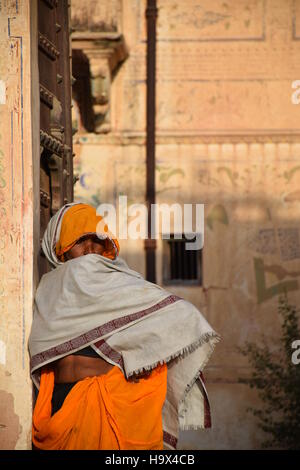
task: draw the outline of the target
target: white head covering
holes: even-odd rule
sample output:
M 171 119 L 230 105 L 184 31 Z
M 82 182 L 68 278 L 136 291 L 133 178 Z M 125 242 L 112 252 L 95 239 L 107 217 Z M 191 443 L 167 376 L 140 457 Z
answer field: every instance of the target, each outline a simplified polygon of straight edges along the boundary
M 80 202 L 71 202 L 73 203 L 68 203 L 61 207 L 57 212 L 50 220 L 44 233 L 41 245 L 44 253 L 46 257 L 53 267 L 55 268 L 60 265 L 65 264 L 57 258 L 56 253 L 56 245 L 60 238 L 61 224 L 65 213 L 70 207 L 74 205 L 81 204 Z
M 87 205 L 81 202 L 71 202 L 73 203 L 68 203 L 61 207 L 53 217 L 49 221 L 43 237 L 41 246 L 46 257 L 52 266 L 52 269 L 56 268 L 64 263 L 64 261 L 59 260 L 56 254 L 56 244 L 59 242 L 63 217 L 70 207 L 80 204 Z M 111 242 L 116 258 L 118 255 L 118 248 L 113 237 L 113 234 L 108 230 L 104 233 L 96 227 L 96 233 L 98 238 L 104 240 L 108 238 Z

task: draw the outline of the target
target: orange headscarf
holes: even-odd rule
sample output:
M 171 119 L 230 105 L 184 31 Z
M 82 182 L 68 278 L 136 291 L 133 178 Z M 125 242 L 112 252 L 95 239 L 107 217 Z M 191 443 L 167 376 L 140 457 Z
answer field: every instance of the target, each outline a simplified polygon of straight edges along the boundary
M 56 256 L 62 261 L 64 261 L 64 253 L 71 249 L 82 236 L 89 234 L 97 234 L 99 237 L 104 239 L 105 246 L 105 250 L 102 255 L 110 259 L 114 259 L 118 256 L 120 248 L 118 241 L 110 231 L 102 216 L 97 215 L 95 208 L 86 204 L 81 203 L 72 206 L 66 211 L 63 217 L 61 225 L 60 238 L 56 245 Z

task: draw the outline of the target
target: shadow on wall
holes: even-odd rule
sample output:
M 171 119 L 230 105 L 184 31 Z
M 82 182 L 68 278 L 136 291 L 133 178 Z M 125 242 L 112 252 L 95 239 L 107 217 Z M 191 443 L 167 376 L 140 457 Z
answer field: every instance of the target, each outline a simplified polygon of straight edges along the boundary
M 195 298 L 195 289 L 203 305 L 200 309 L 212 326 L 223 337 L 204 372 L 212 413 L 212 429 L 181 432 L 179 443 L 180 449 L 259 449 L 266 436 L 258 428 L 256 419 L 246 411 L 248 407 L 259 407 L 260 402 L 256 391 L 243 384 L 238 383 L 238 377 L 250 375 L 250 368 L 247 360 L 237 353 L 236 347 L 242 347 L 247 340 L 259 343 L 262 332 L 275 348 L 280 329 L 280 320 L 276 314 L 278 295 L 286 290 L 291 301 L 299 295 L 300 267 L 299 207 L 300 193 L 297 197 L 282 196 L 272 198 L 260 191 L 244 194 L 235 193 L 222 195 L 218 192 L 198 202 L 205 203 L 205 236 L 203 252 L 203 286 L 186 287 L 178 286 L 165 286 L 171 293 L 185 292 L 182 296 L 188 300 L 191 295 Z M 141 272 L 141 251 L 130 253 L 130 267 Z M 170 192 L 173 201 L 188 201 L 190 197 L 182 189 L 180 193 Z M 121 256 L 127 258 L 126 252 L 122 253 L 122 239 L 121 241 Z M 95 201 L 84 200 L 95 206 Z M 157 259 L 162 255 L 158 250 Z

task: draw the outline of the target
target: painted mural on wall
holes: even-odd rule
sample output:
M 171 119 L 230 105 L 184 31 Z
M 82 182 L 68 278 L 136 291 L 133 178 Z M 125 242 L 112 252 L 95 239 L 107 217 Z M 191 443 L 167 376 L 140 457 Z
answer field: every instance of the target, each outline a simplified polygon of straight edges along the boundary
M 248 372 L 247 366 L 234 349 L 250 337 L 255 341 L 261 329 L 275 342 L 279 321 L 276 315 L 277 297 L 286 290 L 290 299 L 298 300 L 300 284 L 300 177 L 299 107 L 291 105 L 291 81 L 300 76 L 299 48 L 300 44 L 300 2 L 277 1 L 275 9 L 268 0 L 222 0 L 188 1 L 158 0 L 157 48 L 156 193 L 157 202 L 205 203 L 205 239 L 203 253 L 203 286 L 196 289 L 184 286 L 174 287 L 174 292 L 192 301 L 204 310 L 224 337 L 208 371 L 208 386 L 212 388 L 213 408 L 218 410 L 215 428 L 208 436 L 197 434 L 186 441 L 201 448 L 258 448 L 260 440 L 255 423 L 248 421 L 245 410 L 251 400 L 254 404 L 257 399 L 237 383 L 237 369 Z M 75 191 L 77 197 L 90 203 L 115 202 L 119 195 L 127 195 L 129 204 L 143 201 L 145 197 L 145 128 L 146 32 L 144 16 L 146 1 L 125 0 L 123 21 L 130 52 L 129 57 L 113 84 L 112 132 L 101 140 L 90 134 L 80 137 L 78 164 L 79 179 Z M 158 270 L 163 264 L 161 244 L 157 251 Z M 229 406 L 224 409 L 224 397 Z

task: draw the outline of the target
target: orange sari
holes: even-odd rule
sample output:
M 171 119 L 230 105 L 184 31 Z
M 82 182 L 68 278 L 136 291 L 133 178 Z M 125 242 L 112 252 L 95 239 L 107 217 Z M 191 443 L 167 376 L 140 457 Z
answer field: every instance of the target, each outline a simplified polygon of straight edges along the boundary
M 156 367 L 147 378 L 140 379 L 138 383 L 127 381 L 120 369 L 116 366 L 104 375 L 88 377 L 76 383 L 67 396 L 61 408 L 51 418 L 51 401 L 54 385 L 54 373 L 49 366 L 42 368 L 40 388 L 33 415 L 32 438 L 35 447 L 44 450 L 163 450 L 162 408 L 165 400 L 167 384 L 167 366 L 163 364 Z

